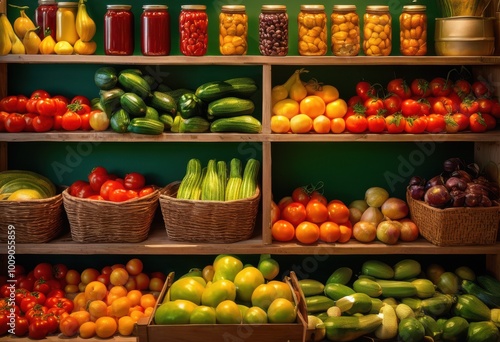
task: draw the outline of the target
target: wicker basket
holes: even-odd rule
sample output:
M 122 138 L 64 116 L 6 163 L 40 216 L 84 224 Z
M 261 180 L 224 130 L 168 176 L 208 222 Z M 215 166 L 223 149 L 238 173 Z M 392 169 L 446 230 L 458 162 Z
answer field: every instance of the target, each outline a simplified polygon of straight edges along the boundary
M 64 206 L 68 217 L 72 239 L 75 241 L 85 243 L 116 243 L 125 242 L 129 243 L 143 241 L 147 238 L 158 204 L 159 189 L 152 193 L 146 196 L 124 202 L 113 202 L 100 200 L 94 200 L 79 198 L 72 196 L 66 190 L 62 193 Z
M 58 195 L 45 199 L 32 200 L 28 201 L 0 201 L 0 242 L 6 242 L 9 235 L 12 231 L 15 231 L 15 239 L 16 243 L 42 243 L 47 242 L 57 237 L 62 231 L 65 225 L 65 220 L 62 195 Z M 13 226 L 15 230 L 8 231 Z
M 231 243 L 246 240 L 252 236 L 258 211 L 258 207 L 260 198 L 260 190 L 258 189 L 253 197 L 245 199 L 230 201 L 212 201 L 190 200 L 177 199 L 176 196 L 180 182 L 173 182 L 166 186 L 161 192 L 159 200 L 162 214 L 169 239 L 176 241 L 193 242 L 222 243 Z
M 500 207 L 472 207 L 449 208 L 441 209 L 432 207 L 421 201 L 413 199 L 407 191 L 406 197 L 410 210 L 411 217 L 418 227 L 421 235 L 426 239 L 432 243 L 439 246 L 474 245 L 484 245 L 496 243 L 500 217 Z

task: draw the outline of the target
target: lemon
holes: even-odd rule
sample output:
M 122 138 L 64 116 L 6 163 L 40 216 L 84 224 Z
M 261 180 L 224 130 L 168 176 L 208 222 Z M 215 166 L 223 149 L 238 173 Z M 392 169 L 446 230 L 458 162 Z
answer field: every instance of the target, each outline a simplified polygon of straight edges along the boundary
M 21 189 L 14 191 L 7 199 L 7 200 L 12 201 L 26 201 L 36 199 L 43 199 L 44 197 L 37 190 L 29 189 Z

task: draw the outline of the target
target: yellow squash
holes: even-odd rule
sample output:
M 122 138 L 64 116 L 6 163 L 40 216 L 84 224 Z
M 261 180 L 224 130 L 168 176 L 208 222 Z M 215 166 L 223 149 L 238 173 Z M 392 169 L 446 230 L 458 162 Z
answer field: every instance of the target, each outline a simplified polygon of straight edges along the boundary
M 41 40 L 37 33 L 38 28 L 36 28 L 27 31 L 23 39 L 23 44 L 26 50 L 26 54 L 38 54 L 39 52 L 39 47 L 41 43 Z
M 10 52 L 12 48 L 12 44 L 7 31 L 4 24 L 3 25 L 3 21 L 4 20 L 0 21 L 0 55 L 6 55 Z M 1 15 L 0 13 L 0 17 L 6 17 L 6 15 L 2 13 Z
M 34 23 L 33 22 L 27 15 L 24 11 L 29 8 L 26 6 L 17 6 L 10 4 L 10 6 L 17 8 L 20 10 L 20 16 L 16 18 L 13 25 L 14 31 L 18 37 L 20 39 L 24 39 L 25 36 L 28 31 L 36 28 Z
M 13 28 L 10 22 L 5 14 L 1 14 L 3 15 L 0 15 L 0 26 L 2 30 L 6 32 L 10 40 L 11 44 L 11 48 L 10 53 L 15 54 L 25 54 L 26 52 L 25 48 L 22 42 L 19 38 L 15 33 Z
M 83 55 L 90 55 L 95 53 L 97 45 L 95 41 L 82 41 L 82 39 L 78 39 L 75 43 L 73 47 L 76 54 Z
M 90 42 L 94 36 L 96 31 L 96 26 L 94 21 L 89 15 L 85 3 L 86 0 L 79 0 L 78 10 L 76 17 L 76 30 L 82 42 Z M 86 53 L 91 55 L 93 53 Z
M 41 42 L 39 48 L 40 53 L 43 54 L 54 54 L 55 52 L 54 50 L 56 43 L 55 41 L 49 31 L 49 33 L 45 35 L 45 37 Z
M 69 55 L 73 54 L 74 50 L 73 46 L 69 43 L 66 41 L 60 41 L 58 42 L 57 42 L 54 48 L 55 53 L 59 55 Z

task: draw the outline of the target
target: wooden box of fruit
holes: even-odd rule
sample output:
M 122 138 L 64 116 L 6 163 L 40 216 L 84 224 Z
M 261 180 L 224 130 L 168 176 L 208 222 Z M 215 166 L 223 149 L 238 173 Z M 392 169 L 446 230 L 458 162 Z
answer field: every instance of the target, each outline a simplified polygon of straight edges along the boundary
M 169 339 L 181 342 L 197 342 L 201 340 L 214 342 L 233 341 L 285 342 L 301 342 L 306 341 L 307 319 L 307 312 L 304 298 L 297 281 L 296 275 L 292 271 L 289 277 L 285 277 L 283 282 L 292 289 L 293 300 L 297 309 L 294 322 L 290 323 L 235 323 L 231 324 L 219 323 L 196 324 L 192 323 L 176 324 L 156 324 L 155 319 L 157 312 L 164 301 L 173 282 L 174 274 L 170 274 L 158 298 L 158 300 L 152 315 L 148 318 L 141 319 L 137 322 L 136 331 L 138 338 L 138 342 L 162 342 Z
M 62 197 L 52 182 L 42 175 L 33 172 L 21 170 L 9 170 L 0 172 L 0 223 L 0 242 L 6 242 L 11 240 L 17 243 L 42 243 L 47 242 L 59 236 L 66 224 L 66 220 L 64 214 Z

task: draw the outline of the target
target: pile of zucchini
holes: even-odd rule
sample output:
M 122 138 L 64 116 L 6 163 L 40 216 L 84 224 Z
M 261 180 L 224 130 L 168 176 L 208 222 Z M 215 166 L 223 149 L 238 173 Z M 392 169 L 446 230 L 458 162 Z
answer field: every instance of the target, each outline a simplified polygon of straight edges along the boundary
M 255 109 L 254 102 L 249 98 L 258 90 L 254 80 L 248 77 L 233 78 L 223 81 L 215 81 L 202 84 L 195 90 L 181 88 L 173 90 L 164 84 L 157 84 L 154 78 L 150 75 L 146 75 L 139 69 L 126 69 L 118 72 L 112 67 L 101 67 L 94 73 L 94 81 L 100 91 L 99 96 L 93 102 L 94 109 L 100 109 L 106 112 L 110 120 L 110 125 L 112 130 L 119 133 L 160 134 L 164 132 L 189 133 L 217 132 L 260 133 L 262 128 L 260 121 L 252 116 Z
M 439 341 L 456 341 L 479 342 L 500 340 L 500 281 L 488 275 L 476 275 L 470 268 L 463 266 L 452 272 L 446 271 L 426 277 L 418 261 L 411 259 L 405 259 L 398 262 L 393 266 L 375 259 L 369 259 L 364 262 L 359 272 L 354 272 L 350 267 L 340 267 L 333 271 L 325 283 L 312 279 L 300 279 L 299 284 L 304 294 L 310 322 L 316 323 L 308 328 L 315 330 L 316 342 L 325 338 L 332 341 L 353 341 L 363 337 L 394 341 L 412 342 L 428 340 Z

